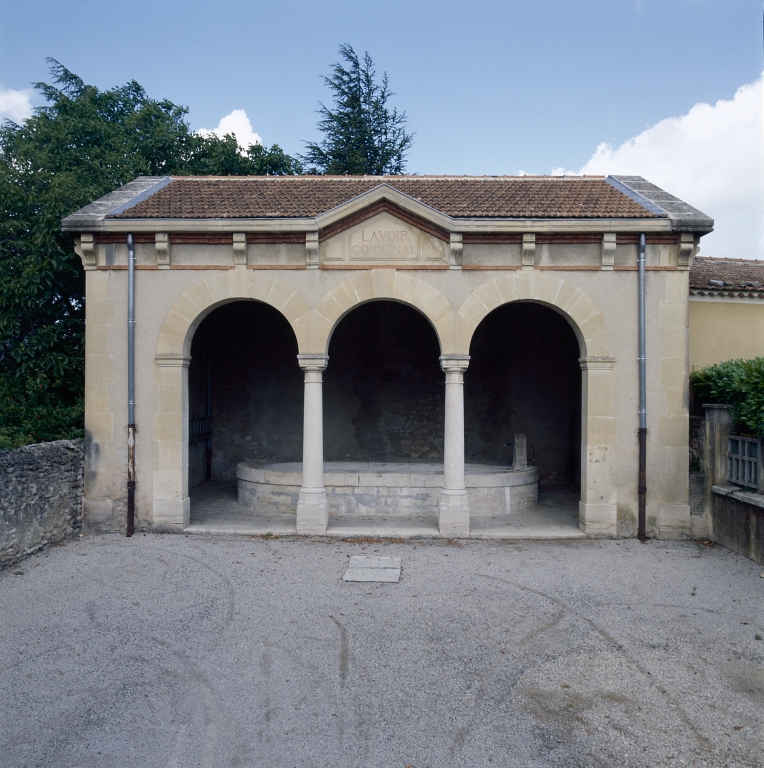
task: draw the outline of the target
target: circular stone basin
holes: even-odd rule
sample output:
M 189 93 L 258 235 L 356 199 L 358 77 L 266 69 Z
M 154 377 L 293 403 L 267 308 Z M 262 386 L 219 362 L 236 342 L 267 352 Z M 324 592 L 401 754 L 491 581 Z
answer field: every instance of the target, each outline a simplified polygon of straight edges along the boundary
M 396 515 L 437 513 L 443 481 L 443 465 L 436 463 L 398 462 L 325 462 L 324 479 L 330 515 Z M 487 516 L 521 512 L 532 508 L 538 503 L 538 470 L 534 467 L 515 470 L 506 466 L 482 464 L 465 464 L 465 482 L 471 516 Z M 266 464 L 250 461 L 237 464 L 238 502 L 244 506 L 266 512 L 295 513 L 302 480 L 302 462 L 291 462 Z

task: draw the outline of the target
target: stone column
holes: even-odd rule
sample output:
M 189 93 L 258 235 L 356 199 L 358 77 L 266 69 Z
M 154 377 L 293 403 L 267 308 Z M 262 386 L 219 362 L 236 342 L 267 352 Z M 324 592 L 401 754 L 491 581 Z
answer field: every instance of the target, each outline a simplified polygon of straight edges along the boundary
M 439 514 L 439 529 L 441 536 L 452 537 L 465 537 L 469 535 L 469 509 L 464 474 L 464 419 L 463 374 L 468 366 L 470 358 L 466 355 L 445 355 L 440 357 L 441 366 L 446 374 L 444 456 L 444 485 L 441 495 Z
M 322 395 L 322 373 L 328 364 L 328 356 L 319 354 L 298 354 L 298 363 L 305 373 L 304 398 L 303 463 L 303 475 L 297 508 L 297 532 L 307 534 L 325 534 L 328 522 L 328 511 L 323 480 L 323 418 Z

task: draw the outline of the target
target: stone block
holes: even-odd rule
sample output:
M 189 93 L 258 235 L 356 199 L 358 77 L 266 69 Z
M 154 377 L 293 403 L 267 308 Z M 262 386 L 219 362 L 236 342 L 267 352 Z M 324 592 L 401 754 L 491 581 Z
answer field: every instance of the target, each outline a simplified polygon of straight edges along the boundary
M 117 530 L 116 523 L 114 519 L 113 504 L 113 499 L 93 499 L 83 498 L 82 503 L 83 525 L 83 530 L 90 532 L 112 532 Z
M 343 576 L 343 581 L 348 582 L 368 582 L 397 583 L 400 578 L 401 569 L 389 568 L 349 568 Z
M 598 505 L 586 503 L 582 501 L 579 504 L 579 528 L 588 535 L 597 536 L 617 536 L 617 508 L 615 504 L 605 505 Z
M 113 380 L 113 367 L 114 363 L 112 355 L 96 355 L 86 354 L 85 358 L 86 376 L 88 385 L 99 384 L 110 384 Z
M 113 299 L 105 298 L 92 298 L 88 297 L 86 308 L 86 321 L 88 325 L 99 326 L 111 326 L 114 322 L 114 303 Z
M 153 502 L 153 527 L 155 531 L 180 533 L 189 524 L 190 518 L 190 498 L 185 498 L 167 499 L 155 498 Z
M 184 498 L 184 477 L 181 469 L 173 470 L 155 470 L 153 473 L 153 496 L 154 500 L 179 500 Z
M 499 291 L 495 280 L 491 280 L 486 283 L 474 291 L 472 295 L 476 298 L 484 305 L 486 314 L 506 302 Z
M 390 297 L 394 295 L 395 274 L 395 270 L 389 269 L 372 269 L 371 272 L 374 294 L 375 297 L 380 298 Z
M 516 272 L 516 276 L 518 288 L 519 299 L 536 299 L 538 295 L 538 286 L 541 273 L 536 270 Z
M 562 280 L 547 272 L 543 272 L 540 276 L 538 287 L 538 300 L 548 304 L 557 306 L 557 298 L 562 288 L 563 282 Z
M 679 416 L 661 416 L 658 421 L 658 443 L 663 446 L 687 446 L 689 441 L 689 416 L 686 414 Z
M 691 519 L 691 513 L 689 504 L 660 504 L 658 518 L 655 527 L 655 532 L 659 538 L 664 539 L 686 538 L 690 536 L 692 528 Z
M 154 441 L 159 442 L 166 441 L 171 442 L 175 442 L 183 440 L 183 419 L 179 411 L 160 413 L 153 414 L 153 437 Z
M 520 299 L 517 281 L 516 272 L 513 271 L 508 274 L 502 275 L 494 279 L 493 282 L 500 297 L 502 304 Z
M 396 270 L 395 275 L 395 280 L 393 290 L 393 296 L 400 301 L 413 305 L 414 298 L 418 285 L 418 280 L 405 272 Z

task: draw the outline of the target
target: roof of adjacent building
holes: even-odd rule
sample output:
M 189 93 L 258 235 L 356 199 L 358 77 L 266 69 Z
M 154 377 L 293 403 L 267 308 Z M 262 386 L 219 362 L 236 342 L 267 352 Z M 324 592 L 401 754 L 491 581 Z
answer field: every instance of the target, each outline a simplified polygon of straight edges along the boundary
M 747 296 L 764 298 L 764 261 L 758 260 L 705 257 L 694 257 L 690 270 L 689 285 L 691 295 Z
M 182 220 L 315 218 L 380 187 L 392 188 L 409 199 L 454 219 L 670 219 L 675 228 L 710 231 L 714 223 L 709 217 L 640 177 L 548 177 L 360 176 L 287 176 L 275 177 L 141 177 L 64 219 L 63 228 L 70 231 L 85 231 L 89 225 L 106 220 Z

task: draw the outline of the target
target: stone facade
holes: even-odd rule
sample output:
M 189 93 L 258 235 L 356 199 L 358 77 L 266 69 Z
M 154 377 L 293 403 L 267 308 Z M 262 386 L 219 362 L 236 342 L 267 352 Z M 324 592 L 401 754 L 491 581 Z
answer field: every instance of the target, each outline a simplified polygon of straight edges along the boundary
M 338 390 L 327 390 L 332 363 L 330 345 L 335 330 L 367 302 L 388 301 L 408 305 L 430 324 L 438 349 L 442 398 L 427 398 L 443 414 L 429 436 L 443 460 L 443 484 L 439 505 L 442 535 L 467 535 L 470 509 L 464 474 L 465 452 L 478 450 L 488 431 L 464 440 L 479 416 L 464 407 L 481 381 L 470 377 L 472 345 L 490 314 L 507 305 L 533 304 L 562 318 L 569 327 L 578 371 L 567 432 L 580 489 L 580 528 L 591 535 L 634 535 L 637 512 L 637 242 L 640 232 L 647 238 L 648 458 L 647 522 L 650 534 L 669 538 L 691 534 L 688 492 L 688 269 L 701 235 L 711 230 L 712 220 L 638 178 L 623 179 L 506 181 L 470 179 L 444 180 L 435 198 L 426 198 L 439 179 L 361 180 L 367 191 L 320 208 L 320 190 L 354 180 L 215 181 L 205 194 L 205 214 L 186 214 L 199 198 L 183 197 L 197 181 L 139 180 L 63 221 L 66 229 L 76 233 L 87 276 L 85 525 L 114 531 L 124 527 L 126 455 L 126 233 L 136 233 L 137 520 L 145 528 L 180 531 L 189 522 L 191 462 L 200 460 L 189 442 L 189 367 L 196 330 L 218 307 L 235 302 L 261 302 L 279 313 L 293 334 L 296 360 L 290 376 L 302 375 L 302 418 L 278 438 L 294 453 L 299 440 L 303 471 L 297 502 L 297 531 L 322 533 L 329 515 L 323 465 L 325 448 L 338 438 L 323 409 Z M 356 435 L 378 428 L 368 409 L 358 411 Z M 543 397 L 524 432 L 544 428 Z M 250 329 L 229 326 L 221 343 L 230 344 Z M 558 357 L 552 346 L 540 342 L 537 357 Z M 251 457 L 228 448 L 227 464 Z M 507 406 L 493 389 L 498 419 Z M 422 191 L 418 200 L 394 187 Z M 490 205 L 480 197 L 486 187 L 492 189 Z M 229 205 L 225 183 L 237 194 Z M 523 328 L 507 328 L 505 332 L 523 336 Z M 486 425 L 491 415 L 482 405 Z
M 73 441 L 58 441 L 23 447 L 13 451 L 0 451 L 0 568 L 7 566 L 30 554 L 73 535 L 82 528 L 83 465 L 83 445 Z

